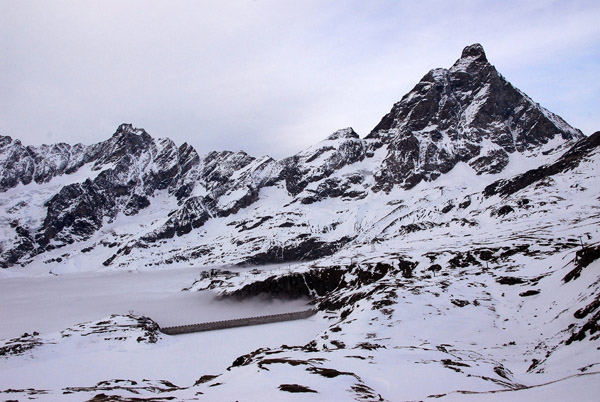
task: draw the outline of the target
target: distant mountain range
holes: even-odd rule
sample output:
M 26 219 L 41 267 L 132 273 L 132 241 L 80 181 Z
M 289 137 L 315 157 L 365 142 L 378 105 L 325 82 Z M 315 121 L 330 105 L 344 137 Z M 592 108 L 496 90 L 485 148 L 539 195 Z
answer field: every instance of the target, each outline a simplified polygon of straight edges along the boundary
M 381 121 L 366 137 L 361 139 L 351 128 L 339 130 L 319 143 L 291 157 L 277 161 L 267 156 L 256 158 L 241 152 L 211 152 L 201 157 L 188 143 L 178 146 L 168 139 L 154 139 L 144 130 L 123 123 L 110 139 L 90 146 L 62 144 L 27 146 L 9 137 L 0 137 L 0 194 L 2 205 L 1 265 L 62 262 L 86 254 L 92 264 L 103 263 L 108 266 L 126 266 L 140 263 L 140 254 L 144 264 L 182 263 L 201 264 L 269 263 L 311 259 L 335 253 L 338 249 L 378 238 L 384 234 L 376 222 L 406 215 L 412 206 L 397 207 L 404 191 L 420 186 L 437 186 L 436 180 L 463 164 L 490 184 L 511 172 L 520 173 L 552 161 L 579 141 L 589 141 L 583 134 L 512 86 L 489 63 L 482 47 L 478 44 L 466 47 L 458 61 L 449 69 L 432 69 Z M 455 213 L 441 212 L 462 201 L 449 199 L 436 212 L 445 221 Z

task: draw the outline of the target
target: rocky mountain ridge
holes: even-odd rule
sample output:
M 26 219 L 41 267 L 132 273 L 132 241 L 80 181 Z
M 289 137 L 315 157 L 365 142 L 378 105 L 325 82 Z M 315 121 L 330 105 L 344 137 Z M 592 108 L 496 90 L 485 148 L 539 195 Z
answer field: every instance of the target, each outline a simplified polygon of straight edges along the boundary
M 3 173 L 0 185 L 4 213 L 0 264 L 5 267 L 15 264 L 26 264 L 51 252 L 68 246 L 74 250 L 44 260 L 64 259 L 104 243 L 119 247 L 103 259 L 105 265 L 113 264 L 136 249 L 144 249 L 166 240 L 200 231 L 210 221 L 237 228 L 241 236 L 226 234 L 227 240 L 206 238 L 205 244 L 222 243 L 222 253 L 199 246 L 173 247 L 167 260 L 203 263 L 262 263 L 295 260 L 330 254 L 354 239 L 377 237 L 367 234 L 355 212 L 348 213 L 352 203 L 369 198 L 385 199 L 387 204 L 395 202 L 393 193 L 411 189 L 423 182 L 432 182 L 464 162 L 479 175 L 497 175 L 506 172 L 512 155 L 524 155 L 551 161 L 554 153 L 582 139 L 583 135 L 560 118 L 536 104 L 504 79 L 488 61 L 482 47 L 477 44 L 465 48 L 459 60 L 449 69 L 435 69 L 426 74 L 411 92 L 403 97 L 370 133 L 362 139 L 350 128 L 337 131 L 321 142 L 291 157 L 277 161 L 269 157 L 255 158 L 243 152 L 211 152 L 201 157 L 188 143 L 178 146 L 168 139 L 154 139 L 144 130 L 123 123 L 110 139 L 91 146 L 60 144 L 31 147 L 9 137 L 0 137 L 0 164 Z M 337 229 L 344 219 L 330 219 L 317 224 L 306 206 L 324 202 L 334 198 L 345 204 L 345 212 L 338 213 L 354 221 L 354 227 L 342 233 Z M 121 223 L 144 219 L 143 214 L 151 214 L 154 219 L 123 232 Z M 225 243 L 245 246 L 241 258 L 230 259 Z M 18 196 L 30 190 L 40 197 Z M 263 250 L 265 241 L 274 245 Z M 222 220 L 240 214 L 239 219 Z

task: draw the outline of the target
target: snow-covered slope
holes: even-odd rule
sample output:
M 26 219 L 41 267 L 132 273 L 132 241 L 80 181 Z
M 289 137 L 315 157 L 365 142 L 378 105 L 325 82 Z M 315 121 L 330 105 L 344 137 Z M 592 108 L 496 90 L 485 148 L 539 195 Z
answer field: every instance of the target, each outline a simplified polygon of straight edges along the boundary
M 475 400 L 485 400 L 500 392 L 494 400 L 560 400 L 567 397 L 578 400 L 594 400 L 600 373 L 600 278 L 600 218 L 598 177 L 600 132 L 580 143 L 556 163 L 480 189 L 467 185 L 478 176 L 472 172 L 451 173 L 437 188 L 421 185 L 406 193 L 406 212 L 373 223 L 379 234 L 375 243 L 347 249 L 291 272 L 269 273 L 251 281 L 234 278 L 220 287 L 224 293 L 242 297 L 264 292 L 283 297 L 291 286 L 300 294 L 312 295 L 330 326 L 310 345 L 295 349 L 281 348 L 250 354 L 221 381 L 252 377 L 256 383 L 297 379 L 299 384 L 327 395 L 331 387 L 348 392 L 346 398 L 377 400 L 380 395 L 389 400 L 460 400 L 468 393 Z M 343 384 L 324 384 L 312 376 L 315 367 L 342 372 L 331 377 L 347 379 Z M 530 184 L 519 189 L 511 186 L 521 182 L 528 176 Z M 513 188 L 500 196 L 499 189 Z M 579 390 L 582 383 L 590 389 Z M 295 365 L 286 361 L 302 361 Z
M 339 130 L 308 149 L 280 161 L 239 152 L 211 152 L 201 157 L 190 145 L 177 146 L 168 139 L 155 139 L 143 130 L 122 124 L 109 140 L 93 145 L 25 147 L 16 139 L 0 138 L 0 254 L 5 276 L 57 274 L 89 270 L 132 270 L 297 262 L 301 264 L 247 275 L 203 276 L 185 285 L 187 291 L 213 290 L 227 297 L 244 300 L 261 294 L 281 298 L 310 297 L 320 312 L 310 319 L 325 328 L 313 339 L 299 345 L 269 345 L 223 363 L 219 373 L 198 373 L 198 382 L 182 384 L 181 377 L 165 378 L 173 387 L 131 376 L 126 383 L 73 384 L 68 389 L 75 401 L 109 391 L 116 395 L 168 396 L 180 399 L 235 400 L 250 395 L 250 400 L 394 400 L 455 399 L 536 399 L 576 392 L 584 400 L 581 384 L 598 391 L 600 292 L 600 209 L 600 132 L 587 137 L 513 87 L 490 64 L 480 45 L 467 46 L 451 69 L 433 69 L 386 115 L 367 137 L 361 138 L 350 128 Z M 56 334 L 5 341 L 6 369 L 22 364 L 10 345 L 22 345 L 33 358 L 39 345 L 56 343 L 63 354 L 78 353 Z M 128 331 L 141 318 L 115 316 L 106 321 L 118 331 Z M 185 342 L 164 335 L 145 347 L 146 358 L 165 344 Z M 244 333 L 260 339 L 260 328 Z M 143 385 L 132 391 L 131 380 Z M 133 342 L 123 350 L 139 348 Z

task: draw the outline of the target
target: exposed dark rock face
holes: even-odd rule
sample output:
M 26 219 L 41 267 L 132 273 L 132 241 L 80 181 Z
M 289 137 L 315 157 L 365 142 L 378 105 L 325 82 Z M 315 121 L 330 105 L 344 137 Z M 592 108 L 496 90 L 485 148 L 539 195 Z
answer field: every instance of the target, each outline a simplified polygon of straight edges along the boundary
M 178 200 L 178 208 L 169 212 L 168 217 L 160 227 L 139 237 L 138 241 L 120 249 L 124 250 L 176 236 L 182 236 L 204 225 L 209 219 L 234 214 L 258 201 L 260 189 L 283 181 L 294 192 L 299 192 L 309 183 L 328 176 L 341 167 L 364 159 L 364 145 L 352 129 L 341 130 L 328 137 L 320 146 L 278 163 L 270 157 L 254 158 L 243 152 L 211 152 L 201 159 L 193 148 L 187 144 L 178 147 L 169 139 L 154 139 L 145 131 L 123 123 L 109 140 L 90 146 L 77 145 L 73 147 L 64 144 L 40 147 L 47 154 L 58 155 L 50 163 L 34 157 L 40 150 L 25 147 L 6 136 L 1 139 L 3 165 L 8 174 L 4 175 L 1 190 L 5 190 L 20 183 L 46 182 L 57 176 L 76 173 L 83 165 L 90 163 L 91 173 L 85 181 L 64 186 L 46 202 L 46 216 L 39 228 L 24 228 L 32 233 L 3 252 L 2 265 L 8 266 L 41 252 L 88 239 L 107 222 L 112 222 L 118 215 L 133 216 L 151 205 L 153 197 L 160 191 L 165 191 Z M 313 238 L 299 238 L 294 247 L 289 246 L 280 258 L 274 249 L 247 259 L 251 263 L 309 259 L 331 254 L 349 239 L 328 243 Z M 350 190 L 350 185 L 361 181 L 363 177 L 354 175 L 345 182 L 335 179 L 320 185 L 316 195 L 319 199 L 336 196 L 361 197 L 365 194 Z M 293 184 L 296 178 L 299 182 L 296 189 Z M 201 195 L 194 195 L 198 188 Z
M 343 167 L 363 160 L 366 155 L 366 150 L 364 141 L 359 138 L 352 128 L 348 128 L 339 130 L 331 135 L 325 140 L 310 148 L 294 156 L 283 160 L 280 164 L 283 166 L 281 175 L 285 179 L 286 187 L 290 194 L 297 195 L 301 193 L 309 183 L 315 182 L 330 176 L 332 174 Z
M 205 201 L 210 200 L 200 197 L 192 197 L 185 201 L 181 208 L 171 212 L 168 220 L 160 229 L 146 235 L 141 240 L 152 242 L 162 239 L 172 238 L 174 235 L 181 236 L 187 234 L 193 229 L 200 227 L 209 219 L 212 217 L 210 210 L 211 203 Z
M 338 287 L 342 282 L 346 270 L 342 268 L 330 268 L 321 270 L 315 269 L 305 273 L 294 273 L 284 276 L 273 276 L 263 281 L 259 281 L 251 283 L 236 291 L 228 294 L 226 297 L 241 299 L 251 298 L 256 296 L 267 295 L 271 297 L 282 299 L 296 299 L 304 297 L 322 296 Z
M 511 285 L 524 284 L 528 282 L 524 279 L 519 277 L 500 277 L 496 279 L 497 282 L 504 285 Z
M 16 234 L 16 238 L 14 242 L 14 247 L 6 252 L 4 256 L 4 261 L 0 260 L 0 267 L 5 268 L 17 263 L 21 257 L 35 251 L 36 245 L 31 233 L 25 228 L 19 225 L 18 222 L 13 222 L 10 226 L 14 228 Z
M 4 253 L 4 264 L 13 264 L 28 253 L 37 253 L 88 238 L 102 226 L 106 217 L 109 222 L 120 213 L 130 217 L 151 204 L 150 198 L 158 191 L 165 190 L 181 199 L 192 190 L 196 179 L 192 177 L 193 170 L 199 159 L 195 151 L 186 144 L 178 148 L 170 139 L 155 140 L 142 129 L 133 128 L 130 124 L 122 124 L 109 140 L 91 146 L 58 144 L 49 146 L 25 147 L 7 137 L 2 137 L 0 152 L 0 161 L 3 173 L 0 191 L 4 191 L 20 183 L 27 184 L 34 182 L 40 184 L 49 182 L 56 176 L 76 173 L 85 163 L 91 166 L 89 177 L 82 182 L 65 185 L 44 204 L 48 210 L 40 228 L 35 228 L 35 245 L 30 243 L 26 248 L 23 243 Z
M 104 217 L 113 220 L 120 212 L 131 217 L 150 205 L 149 198 L 157 191 L 170 189 L 172 194 L 176 193 L 179 189 L 172 185 L 185 180 L 181 175 L 191 171 L 191 164 L 198 160 L 197 153 L 188 147 L 177 148 L 173 142 L 167 139 L 155 141 L 143 130 L 134 128 L 130 125 L 124 123 L 117 130 L 111 139 L 102 143 L 89 147 L 89 159 L 94 162 L 92 170 L 101 171 L 94 179 L 89 178 L 80 184 L 73 184 L 63 187 L 46 205 L 48 212 L 36 239 L 43 248 L 53 240 L 65 243 L 86 239 L 102 226 Z M 180 155 L 185 159 L 180 161 Z
M 68 243 L 76 241 L 77 237 L 86 238 L 95 232 L 102 224 L 104 213 L 113 209 L 114 205 L 114 200 L 106 196 L 105 192 L 95 183 L 88 179 L 84 183 L 69 185 L 62 188 L 59 193 L 47 202 L 47 214 L 40 232 L 35 238 L 41 247 L 45 247 L 54 239 Z
M 509 160 L 508 154 L 503 150 L 498 149 L 491 151 L 487 154 L 483 156 L 477 157 L 473 159 L 468 164 L 479 173 L 477 174 L 492 174 L 501 172 L 508 164 Z
M 322 200 L 326 198 L 331 198 L 342 197 L 345 199 L 361 199 L 367 196 L 367 191 L 357 191 L 352 185 L 353 178 L 342 178 L 336 177 L 334 178 L 329 178 L 324 180 L 317 186 L 315 190 L 305 190 L 299 197 L 302 204 L 311 204 Z
M 600 246 L 596 246 L 592 247 L 586 247 L 582 249 L 577 251 L 575 261 L 575 268 L 568 273 L 563 279 L 564 282 L 567 283 L 578 278 L 581 274 L 582 270 L 595 261 L 600 258 Z
M 327 242 L 308 236 L 301 236 L 294 241 L 282 246 L 273 246 L 266 251 L 255 254 L 244 261 L 244 264 L 251 264 L 260 265 L 274 263 L 311 260 L 326 256 L 333 254 L 346 244 L 350 242 L 353 238 L 345 237 L 333 242 Z
M 178 200 L 180 201 L 190 196 L 195 184 L 193 170 L 198 166 L 200 159 L 196 151 L 191 145 L 185 143 L 178 148 L 179 166 L 179 176 L 177 180 L 172 182 L 171 187 L 171 193 L 175 195 Z
M 381 263 L 364 265 L 358 264 L 340 267 L 317 268 L 304 272 L 296 272 L 288 274 L 270 277 L 265 280 L 252 282 L 237 290 L 224 294 L 226 298 L 245 299 L 260 296 L 267 296 L 282 299 L 295 299 L 307 297 L 315 300 L 319 310 L 341 310 L 351 305 L 358 300 L 386 288 L 386 286 L 374 287 L 367 291 L 363 291 L 367 285 L 377 283 L 387 276 L 401 273 L 403 277 L 410 278 L 417 263 L 409 260 L 400 259 L 396 265 Z M 336 291 L 341 289 L 350 290 L 357 290 L 349 296 Z
M 318 393 L 318 392 L 306 386 L 301 385 L 297 384 L 281 384 L 279 387 L 280 390 L 292 393 Z
M 3 173 L 0 179 L 0 193 L 21 184 L 27 185 L 33 182 L 40 184 L 48 182 L 54 177 L 75 171 L 89 160 L 89 155 L 85 153 L 86 147 L 80 144 L 73 146 L 63 143 L 51 145 L 43 145 L 39 147 L 23 146 L 19 140 L 14 140 L 10 137 L 0 136 L 0 169 Z
M 6 342 L 5 341 L 5 345 L 0 347 L 0 356 L 5 357 L 11 355 L 21 355 L 27 351 L 35 348 L 43 344 L 35 331 L 32 335 L 26 333 L 21 336 L 17 338 L 12 339 Z
M 201 172 L 201 177 L 205 183 L 209 185 L 208 189 L 213 192 L 221 193 L 227 190 L 223 186 L 227 184 L 232 175 L 238 170 L 243 168 L 250 164 L 255 159 L 243 152 L 239 152 L 235 153 L 228 151 L 222 152 L 211 152 L 204 158 L 203 165 Z

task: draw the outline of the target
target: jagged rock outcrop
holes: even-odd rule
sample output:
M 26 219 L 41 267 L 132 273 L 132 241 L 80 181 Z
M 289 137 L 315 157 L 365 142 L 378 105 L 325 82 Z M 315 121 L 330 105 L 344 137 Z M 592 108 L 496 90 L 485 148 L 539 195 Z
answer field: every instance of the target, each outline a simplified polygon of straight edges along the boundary
M 193 229 L 201 227 L 205 222 L 213 216 L 210 210 L 214 209 L 213 202 L 205 202 L 211 200 L 207 197 L 191 197 L 185 201 L 181 208 L 171 212 L 167 221 L 157 230 L 142 237 L 142 241 L 153 242 L 163 239 L 173 238 L 175 235 L 180 236 L 187 234 Z
M 2 175 L 0 179 L 0 191 L 5 191 L 20 184 L 26 185 L 32 183 L 45 183 L 57 176 L 75 171 L 85 163 L 88 156 L 85 152 L 85 146 L 79 144 L 72 146 L 63 143 L 51 145 L 43 145 L 39 147 L 25 146 L 19 141 L 6 136 L 0 136 L 0 168 Z
M 352 128 L 346 128 L 337 131 L 318 144 L 303 151 L 292 157 L 285 159 L 281 162 L 283 169 L 282 175 L 285 180 L 286 188 L 290 194 L 295 196 L 299 194 L 311 183 L 319 181 L 330 176 L 343 167 L 363 160 L 366 155 L 366 151 L 364 141 L 359 138 Z

